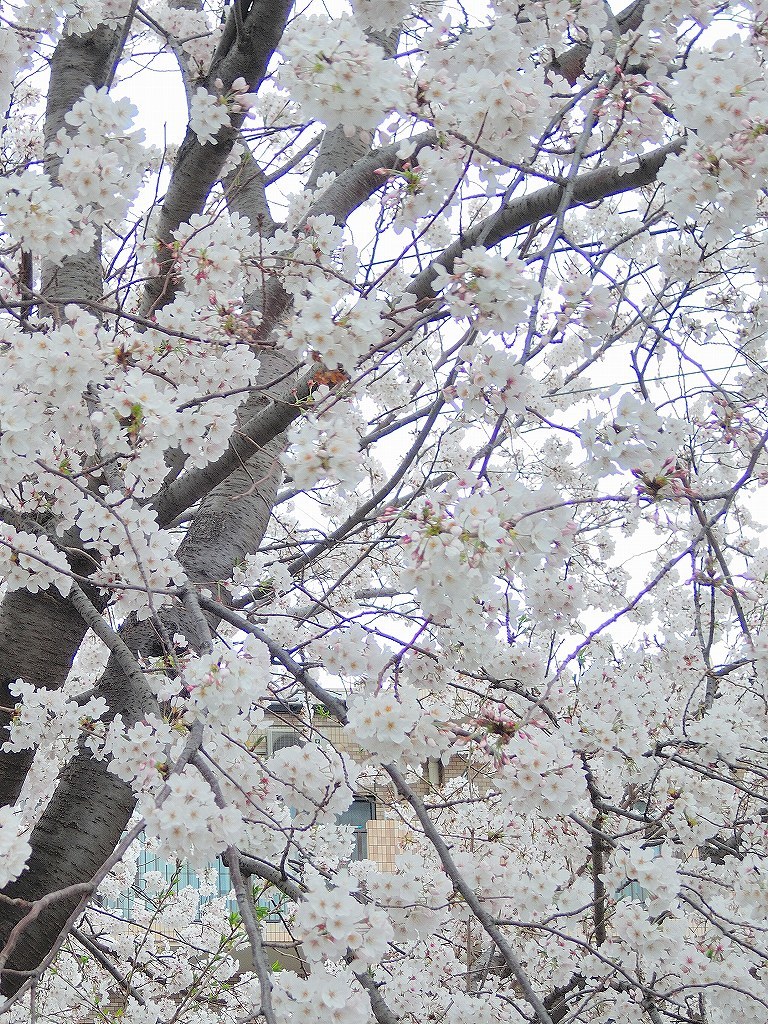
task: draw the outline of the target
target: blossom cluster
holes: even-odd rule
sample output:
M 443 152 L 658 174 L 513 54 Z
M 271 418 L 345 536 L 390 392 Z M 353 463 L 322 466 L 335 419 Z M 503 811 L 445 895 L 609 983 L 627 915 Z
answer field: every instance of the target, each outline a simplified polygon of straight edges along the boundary
M 711 49 L 695 52 L 675 77 L 671 91 L 677 119 L 694 133 L 692 143 L 681 155 L 672 157 L 663 169 L 660 176 L 666 187 L 670 209 L 680 224 L 697 209 L 704 209 L 710 238 L 722 238 L 737 225 L 750 223 L 756 212 L 760 185 L 768 168 L 768 146 L 765 139 L 768 122 L 768 103 L 761 85 L 762 69 L 756 50 L 736 35 L 716 40 Z
M 529 276 L 523 263 L 515 257 L 504 258 L 478 245 L 467 250 L 454 262 L 453 274 L 440 265 L 436 270 L 433 287 L 442 292 L 447 306 L 457 319 L 466 317 L 473 321 L 482 332 L 515 332 L 540 290 L 539 285 Z
M 138 791 L 157 795 L 173 759 L 174 745 L 178 745 L 181 738 L 171 725 L 155 715 L 149 714 L 142 721 L 130 725 L 123 721 L 122 715 L 116 715 L 109 724 L 102 750 L 103 756 L 108 758 L 110 771 L 125 781 L 133 784 Z
M 279 82 L 301 106 L 305 113 L 322 121 L 330 128 L 342 126 L 348 135 L 375 129 L 390 111 L 403 108 L 407 103 L 405 80 L 392 62 L 385 63 L 385 55 L 381 48 L 369 40 L 360 24 L 349 16 L 333 19 L 317 15 L 296 19 L 281 41 L 281 51 L 285 61 L 278 73 Z
M 5 176 L 0 187 L 0 205 L 4 230 L 13 238 L 58 264 L 68 256 L 89 250 L 95 243 L 97 229 L 109 222 L 120 224 L 135 196 L 150 154 L 143 145 L 143 131 L 128 132 L 137 110 L 128 100 L 114 100 L 105 89 L 87 85 L 82 96 L 65 115 L 66 127 L 62 127 L 48 146 L 48 154 L 58 162 L 56 178 L 26 170 Z
M 408 533 L 402 537 L 409 563 L 403 581 L 415 587 L 425 611 L 440 616 L 465 614 L 476 600 L 491 600 L 495 593 L 495 579 L 539 567 L 547 557 L 561 555 L 570 543 L 570 513 L 553 486 L 547 484 L 537 492 L 529 490 L 521 481 L 510 481 L 504 486 L 490 490 L 466 480 L 427 497 L 418 512 L 409 512 L 401 517 L 409 523 Z M 536 514 L 536 508 L 547 508 L 547 516 Z
M 309 742 L 300 746 L 291 746 L 275 752 L 265 764 L 264 769 L 271 776 L 270 793 L 279 796 L 295 813 L 294 817 L 299 826 L 307 822 L 327 821 L 332 822 L 351 805 L 359 770 L 357 765 L 332 748 Z
M 282 971 L 275 975 L 273 981 L 273 1001 L 277 1012 L 284 1016 L 290 1015 L 290 1019 L 298 1024 L 315 1024 L 319 1013 L 333 1024 L 357 1024 L 369 1020 L 370 1008 L 366 995 L 355 985 L 352 973 L 349 969 L 331 969 L 315 964 L 312 973 L 306 978 L 288 971 Z
M 366 689 L 353 694 L 348 703 L 348 725 L 354 737 L 367 750 L 375 753 L 382 761 L 387 762 L 397 757 L 403 749 L 407 736 L 420 720 L 423 713 L 418 698 L 418 693 L 414 687 L 401 685 L 396 688 L 386 689 Z
M 409 228 L 418 220 L 448 209 L 456 205 L 455 182 L 469 156 L 467 147 L 455 138 L 441 138 L 439 146 L 421 150 L 416 158 L 411 159 L 415 143 L 409 139 L 401 145 L 398 155 L 404 162 L 401 170 L 393 171 L 380 170 L 381 175 L 388 179 L 385 202 L 386 208 L 394 212 L 393 227 L 395 232 L 399 233 Z M 442 217 L 429 223 L 433 235 L 440 229 Z
M 159 5 L 153 12 L 153 16 L 158 19 L 171 38 L 179 43 L 183 53 L 191 59 L 195 68 L 201 73 L 207 70 L 214 53 L 216 44 L 222 28 L 216 25 L 212 27 L 205 11 L 176 6 L 170 5 Z
M 353 303 L 346 302 L 340 288 L 331 281 L 326 281 L 305 296 L 296 297 L 296 314 L 292 320 L 286 342 L 292 347 L 315 354 L 329 367 L 339 366 L 351 372 L 359 360 L 370 351 L 382 334 L 381 316 L 385 308 L 383 300 L 363 296 Z
M 503 747 L 502 760 L 494 777 L 494 783 L 504 803 L 517 811 L 538 814 L 546 818 L 572 813 L 587 796 L 583 770 L 574 751 L 568 747 L 556 731 L 548 734 L 545 730 L 528 728 L 519 729 Z
M 45 253 L 53 260 L 60 262 L 69 256 L 89 250 L 96 241 L 96 229 L 84 217 L 75 195 L 60 186 L 55 186 L 47 175 L 25 170 L 6 176 L 0 183 L 0 207 L 2 211 L 2 228 L 11 238 L 32 250 Z
M 19 835 L 18 819 L 12 807 L 2 807 L 0 811 L 0 885 L 5 885 L 9 881 L 17 877 L 22 872 L 31 852 L 31 847 L 27 838 Z
M 239 78 L 234 81 L 229 89 L 225 92 L 223 82 L 219 79 L 213 84 L 217 91 L 215 95 L 202 87 L 198 87 L 190 101 L 190 128 L 196 135 L 201 145 L 214 144 L 221 128 L 230 124 L 230 114 L 248 113 L 254 105 L 256 100 L 255 94 L 249 93 L 247 84 L 243 78 Z
M 310 487 L 328 477 L 351 491 L 363 480 L 365 473 L 363 459 L 359 449 L 360 439 L 352 417 L 343 414 L 337 405 L 331 413 L 326 412 L 321 417 L 308 413 L 300 423 L 292 427 L 289 435 L 291 443 L 289 454 L 283 458 L 283 465 L 290 474 L 295 486 L 301 488 Z
M 447 390 L 448 396 L 458 400 L 464 416 L 470 419 L 481 417 L 496 420 L 499 415 L 508 413 L 514 416 L 523 415 L 529 407 L 536 405 L 541 396 L 541 387 L 523 363 L 507 348 L 496 347 L 491 344 L 476 343 L 465 347 L 463 354 L 465 361 L 457 383 Z
M 348 729 L 355 742 L 370 755 L 374 762 L 385 764 L 399 759 L 418 764 L 430 758 L 446 758 L 454 739 L 443 726 L 450 714 L 444 704 L 432 701 L 411 682 L 399 679 L 386 687 L 379 682 L 367 682 L 355 690 L 348 700 Z
M 262 718 L 262 711 L 254 707 L 266 695 L 270 669 L 269 655 L 266 645 L 250 635 L 235 650 L 224 653 L 217 651 L 210 654 L 184 659 L 180 682 L 185 694 L 184 708 L 190 721 L 199 716 L 211 724 L 219 724 L 226 729 L 239 715 L 247 715 L 252 723 Z
M 5 523 L 0 529 L 0 567 L 6 586 L 10 590 L 24 590 L 34 593 L 54 586 L 64 597 L 70 592 L 71 584 L 66 557 L 45 537 L 18 530 Z
M 612 858 L 610 871 L 606 873 L 605 881 L 612 891 L 621 892 L 622 886 L 628 882 L 636 882 L 646 894 L 649 912 L 659 914 L 677 906 L 677 898 L 683 883 L 678 871 L 679 863 L 668 848 L 646 844 L 631 844 L 628 848 L 618 850 Z
M 620 470 L 637 470 L 648 479 L 665 478 L 659 489 L 669 481 L 668 467 L 676 465 L 678 452 L 685 438 L 686 424 L 673 416 L 661 416 L 650 402 L 625 393 L 620 399 L 614 415 L 608 417 L 588 416 L 580 424 L 581 441 L 587 456 L 587 471 L 605 476 L 614 466 Z
M 17 486 L 27 473 L 26 457 L 35 457 L 52 466 L 79 469 L 84 456 L 92 454 L 95 446 L 86 402 L 80 400 L 72 401 L 72 394 L 81 395 L 90 384 L 101 384 L 105 379 L 105 369 L 99 355 L 99 344 L 103 336 L 94 317 L 72 306 L 66 306 L 61 324 L 43 321 L 42 330 L 34 334 L 6 325 L 3 330 L 4 350 L 2 354 L 4 388 L 0 400 L 0 480 L 5 487 L 11 489 Z M 56 429 L 52 432 L 46 409 L 53 406 L 63 409 L 56 421 Z M 29 373 L 30 366 L 34 366 L 34 374 Z
M 447 48 L 438 33 L 419 72 L 418 91 L 422 116 L 426 116 L 441 130 L 458 134 L 463 140 L 490 150 L 501 159 L 512 162 L 523 161 L 528 157 L 537 128 L 554 105 L 541 67 L 536 67 L 520 33 L 516 14 L 510 11 L 498 14 L 491 27 L 462 35 L 456 45 Z
M 305 894 L 295 916 L 295 925 L 302 935 L 303 948 L 310 962 L 338 959 L 350 954 L 352 969 L 363 969 L 379 961 L 394 933 L 386 913 L 372 904 L 358 893 L 358 880 L 346 872 L 337 872 L 330 887 L 318 872 L 308 870 Z
M 414 852 L 404 852 L 396 857 L 396 870 L 391 872 L 381 871 L 372 872 L 366 876 L 365 883 L 367 894 L 380 906 L 385 909 L 394 931 L 394 941 L 401 942 L 426 937 L 436 931 L 444 917 L 450 899 L 452 887 L 449 879 L 443 874 L 432 871 Z
M 220 808 L 209 785 L 195 769 L 188 766 L 168 779 L 169 794 L 159 801 L 150 800 L 141 808 L 148 829 L 159 841 L 161 850 L 168 859 L 183 858 L 194 866 L 205 866 L 227 847 L 240 842 L 244 832 L 244 823 L 240 812 L 232 803 Z
M 324 640 L 319 639 L 312 645 L 313 654 L 321 660 L 325 670 L 346 680 L 352 678 L 377 678 L 384 670 L 389 657 L 387 651 L 375 637 L 358 623 L 352 623 L 347 629 L 337 631 L 332 638 Z
M 119 594 L 118 608 L 136 611 L 142 618 L 151 613 L 151 596 L 142 590 L 149 588 L 161 591 L 170 586 L 182 586 L 187 580 L 186 574 L 175 555 L 175 547 L 172 535 L 158 528 L 154 510 L 140 506 L 119 493 L 107 492 L 101 502 L 81 500 L 76 520 L 82 538 L 103 555 L 99 569 L 92 576 L 93 582 L 108 588 L 119 580 L 137 587 L 136 591 L 125 590 Z M 155 599 L 162 605 L 164 597 Z M 129 537 L 131 542 L 127 548 L 125 542 Z
M 37 688 L 21 679 L 9 685 L 10 692 L 19 699 L 10 729 L 10 738 L 3 743 L 0 751 L 11 752 L 38 747 L 43 744 L 60 745 L 71 751 L 83 732 L 90 732 L 108 710 L 107 702 L 100 696 L 94 696 L 79 704 L 63 692 L 42 687 Z M 87 745 L 95 749 L 99 737 L 90 737 Z

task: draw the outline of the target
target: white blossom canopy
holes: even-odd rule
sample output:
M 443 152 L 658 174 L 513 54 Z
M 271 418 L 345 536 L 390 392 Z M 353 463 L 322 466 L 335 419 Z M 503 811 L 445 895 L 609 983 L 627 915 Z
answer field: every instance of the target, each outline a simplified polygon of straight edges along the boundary
M 128 1024 L 423 1024 L 725 1024 L 768 1020 L 768 634 L 768 557 L 761 502 L 768 477 L 766 186 L 768 175 L 768 6 L 762 1 L 637 0 L 621 11 L 603 0 L 337 0 L 74 0 L 11 0 L 0 7 L 0 845 L 0 1016 L 14 1023 L 95 1020 Z M 390 859 L 356 860 L 351 810 L 364 796 L 398 847 Z M 275 969 L 274 928 L 297 957 L 301 971 Z M 280 723 L 293 732 L 289 746 L 265 739 Z M 216 888 L 225 864 L 234 895 Z

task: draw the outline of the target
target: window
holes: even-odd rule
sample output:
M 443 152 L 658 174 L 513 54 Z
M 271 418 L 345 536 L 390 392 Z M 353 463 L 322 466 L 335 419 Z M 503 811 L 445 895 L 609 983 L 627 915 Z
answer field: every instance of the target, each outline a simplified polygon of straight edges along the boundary
M 130 920 L 137 909 L 151 909 L 154 904 L 154 896 L 143 896 L 144 878 L 150 872 L 158 872 L 165 878 L 165 888 L 172 885 L 175 892 L 190 886 L 198 891 L 202 882 L 196 871 L 188 865 L 164 860 L 144 848 L 138 858 L 136 880 L 133 887 L 115 900 L 105 901 L 105 908 L 121 912 L 125 919 Z M 367 822 L 375 819 L 375 800 L 363 797 L 354 799 L 352 805 L 337 818 L 337 823 L 353 827 L 355 840 L 352 850 L 352 860 L 364 860 L 368 857 Z M 201 905 L 214 899 L 228 895 L 232 887 L 228 867 L 218 858 L 215 863 L 207 866 L 206 871 L 214 871 L 214 891 L 201 897 Z M 279 920 L 278 907 L 285 899 L 277 889 L 271 888 L 259 901 L 259 905 L 270 911 L 267 921 Z M 280 739 L 297 738 L 292 742 L 286 742 L 282 746 L 291 746 L 302 740 L 299 734 L 294 731 L 283 730 L 278 735 Z M 231 909 L 237 909 L 236 902 L 233 898 L 230 902 Z M 252 880 L 258 887 L 259 879 L 255 876 Z
M 350 825 L 355 828 L 355 843 L 352 853 L 352 860 L 363 860 L 368 858 L 367 831 L 367 822 L 375 819 L 375 803 L 372 799 L 356 798 L 349 809 L 337 818 L 337 824 Z
M 105 909 L 120 911 L 126 920 L 132 919 L 136 910 L 151 910 L 156 906 L 157 894 L 154 890 L 145 896 L 145 877 L 150 872 L 158 872 L 165 879 L 161 884 L 161 893 L 170 887 L 177 892 L 188 887 L 199 890 L 201 886 L 201 880 L 196 871 L 187 864 L 164 860 L 146 849 L 142 849 L 138 858 L 136 879 L 132 888 L 124 893 L 116 900 L 104 901 Z M 200 898 L 201 905 L 228 894 L 231 888 L 228 868 L 218 858 L 215 863 L 207 866 L 206 871 L 214 871 L 213 892 L 208 892 Z M 232 909 L 236 909 L 236 901 L 230 901 Z
M 616 900 L 624 899 L 640 903 L 645 906 L 648 896 L 647 890 L 636 880 L 629 880 L 616 891 Z M 645 849 L 652 849 L 653 860 L 661 855 L 661 847 L 664 841 L 663 829 L 660 831 L 657 825 L 650 822 L 645 831 L 647 842 L 643 844 Z M 638 813 L 645 815 L 649 809 L 645 800 L 639 800 L 634 803 L 633 810 Z

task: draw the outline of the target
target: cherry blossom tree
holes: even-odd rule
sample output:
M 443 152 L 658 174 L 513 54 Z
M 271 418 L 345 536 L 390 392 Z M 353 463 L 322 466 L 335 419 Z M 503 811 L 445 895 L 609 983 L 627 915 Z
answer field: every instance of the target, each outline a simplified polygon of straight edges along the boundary
M 768 556 L 758 516 L 768 469 L 766 178 L 768 174 L 768 8 L 763 1 L 638 0 L 619 10 L 600 0 L 338 0 L 150 0 L 7 1 L 0 11 L 2 142 L 0 189 L 0 575 L 0 1015 L 19 1021 L 286 1022 L 710 1024 L 767 1020 Z M 133 884 L 141 849 L 202 874 L 219 856 L 229 868 L 234 896 L 209 899 L 151 872 L 139 880 L 145 909 L 126 922 L 114 901 Z M 357 793 L 381 792 L 402 843 L 394 865 L 352 859 L 351 830 L 338 823 Z M 306 970 L 272 970 L 264 929 L 265 906 L 277 907 Z M 268 753 L 257 743 L 275 706 L 294 706 L 307 743 Z M 321 719 L 338 739 L 314 742 Z

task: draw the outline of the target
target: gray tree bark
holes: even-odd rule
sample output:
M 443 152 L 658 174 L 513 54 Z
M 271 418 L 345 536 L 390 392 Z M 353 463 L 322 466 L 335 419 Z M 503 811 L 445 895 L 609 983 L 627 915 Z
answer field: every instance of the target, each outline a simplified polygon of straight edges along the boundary
M 117 844 L 136 803 L 130 788 L 82 749 L 64 771 L 52 799 L 32 833 L 32 855 L 26 871 L 3 892 L 12 899 L 33 902 L 54 891 L 91 879 Z M 249 453 L 246 460 L 204 498 L 177 554 L 192 581 L 202 584 L 229 580 L 233 567 L 246 553 L 258 550 L 280 480 L 277 434 Z M 3 656 L 4 707 L 14 707 L 7 684 L 20 677 L 37 685 L 62 686 L 88 627 L 69 602 L 44 592 L 37 596 L 15 591 L 0 605 L 0 652 Z M 83 94 L 87 84 L 99 85 L 107 78 L 115 33 L 99 29 L 87 37 L 64 36 L 53 57 L 46 137 L 53 138 L 64 122 L 64 115 Z M 233 128 L 215 147 L 189 143 L 179 156 L 161 218 L 161 239 L 170 240 L 172 230 L 194 213 L 200 212 L 231 148 Z M 246 36 L 232 41 L 232 51 L 219 56 L 215 76 L 245 77 L 253 87 L 260 82 L 283 29 L 291 4 L 254 3 L 248 16 Z M 3 971 L 2 992 L 15 993 L 54 946 L 80 896 L 57 901 L 25 928 Z M 110 706 L 110 717 L 119 714 L 131 724 L 157 708 L 152 692 L 125 676 L 113 656 L 97 688 Z M 87 301 L 101 297 L 100 253 L 95 250 L 50 272 L 50 296 Z M 163 653 L 161 630 L 131 617 L 120 630 L 122 639 L 135 654 L 156 655 Z M 4 781 L 2 793 L 7 803 L 15 800 L 31 763 L 32 752 L 3 755 Z M 163 611 L 162 626 L 170 636 L 177 631 L 193 637 L 195 630 L 181 606 Z M 24 911 L 6 903 L 0 905 L 0 950 Z M 284 376 L 284 361 L 277 356 L 263 360 L 267 379 Z M 171 291 L 161 279 L 150 286 L 157 295 L 149 304 L 155 308 Z M 259 397 L 251 403 L 253 410 L 269 401 Z M 8 725 L 12 714 L 6 713 L 1 725 Z
M 0 604 L 0 748 L 6 740 L 16 700 L 8 687 L 19 678 L 37 687 L 58 689 L 67 677 L 75 655 L 88 629 L 73 605 L 52 589 L 33 594 L 18 590 L 8 593 Z M 111 58 L 118 32 L 101 27 L 82 36 L 67 36 L 57 47 L 51 60 L 51 86 L 48 96 L 45 121 L 45 140 L 48 145 L 65 125 L 64 117 L 90 84 L 101 87 L 111 71 Z M 101 254 L 95 250 L 69 258 L 59 267 L 43 266 L 43 297 L 55 306 L 58 295 L 72 301 L 92 301 L 102 298 Z M 0 749 L 0 806 L 13 804 L 17 798 L 32 762 L 34 751 L 3 753 Z M 60 159 L 47 153 L 44 168 L 53 181 L 57 180 Z

